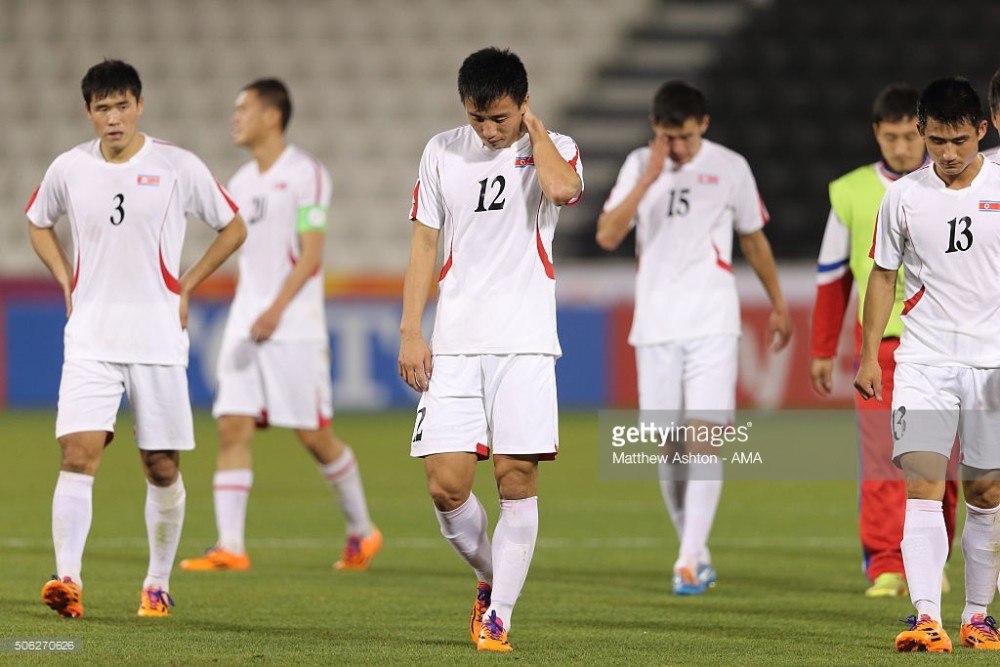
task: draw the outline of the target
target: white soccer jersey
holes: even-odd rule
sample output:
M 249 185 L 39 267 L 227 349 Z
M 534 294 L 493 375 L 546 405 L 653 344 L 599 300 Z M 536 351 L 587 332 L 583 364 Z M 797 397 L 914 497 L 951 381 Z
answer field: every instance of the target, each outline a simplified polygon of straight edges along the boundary
M 904 267 L 906 301 L 902 312 L 905 325 L 895 361 L 938 366 L 960 366 L 976 368 L 1000 368 L 1000 340 L 996 333 L 1000 315 L 1000 211 L 1000 165 L 984 159 L 982 168 L 969 187 L 959 190 L 949 190 L 930 165 L 908 175 L 889 187 L 879 212 L 872 256 L 878 266 L 890 270 Z
M 443 232 L 444 263 L 439 278 L 439 295 L 431 347 L 435 354 L 561 354 L 556 329 L 555 278 L 551 247 L 559 209 L 544 196 L 535 169 L 530 137 L 526 134 L 508 148 L 498 150 L 485 146 L 472 127 L 467 125 L 434 136 L 423 152 L 409 218 Z M 548 133 L 562 156 L 583 176 L 578 149 L 570 136 Z
M 659 344 L 677 340 L 716 335 L 740 335 L 740 319 L 738 297 L 731 265 L 733 233 L 747 234 L 760 230 L 767 221 L 767 213 L 760 199 L 750 167 L 740 154 L 708 140 L 703 140 L 700 150 L 691 161 L 679 166 L 667 159 L 660 175 L 642 198 L 632 225 L 636 227 L 636 250 L 638 266 L 634 318 L 628 342 L 634 346 Z M 603 210 L 610 210 L 618 206 L 634 188 L 648 164 L 650 149 L 642 146 L 627 157 Z
M 74 243 L 73 311 L 65 327 L 64 344 L 66 359 L 88 359 L 106 362 L 187 366 L 189 342 L 187 332 L 181 328 L 179 316 L 179 278 L 181 254 L 186 228 L 186 214 L 192 214 L 218 230 L 228 225 L 238 210 L 203 162 L 191 152 L 144 135 L 145 143 L 127 163 L 109 163 L 101 156 L 98 139 L 81 144 L 59 156 L 50 166 L 26 209 L 28 219 L 39 228 L 51 228 L 64 213 L 68 215 Z
M 257 162 L 253 160 L 243 165 L 229 182 L 228 189 L 243 213 L 249 233 L 238 256 L 239 280 L 227 322 L 226 335 L 249 338 L 252 324 L 274 301 L 300 255 L 299 233 L 311 230 L 326 231 L 327 211 L 331 198 L 331 180 L 328 171 L 311 154 L 289 145 L 265 173 L 260 173 Z M 327 340 L 324 297 L 323 273 L 321 268 L 307 281 L 285 309 L 279 324 L 271 338 L 275 340 Z

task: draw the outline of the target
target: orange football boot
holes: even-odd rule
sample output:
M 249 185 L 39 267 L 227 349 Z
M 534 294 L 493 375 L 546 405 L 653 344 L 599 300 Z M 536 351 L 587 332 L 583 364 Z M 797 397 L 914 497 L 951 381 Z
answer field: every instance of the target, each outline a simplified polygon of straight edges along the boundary
M 473 643 L 478 645 L 479 637 L 483 622 L 483 617 L 488 610 L 491 602 L 491 595 L 492 589 L 490 585 L 485 582 L 479 581 L 477 588 L 477 595 L 475 603 L 471 613 L 470 626 L 470 633 Z
M 60 580 L 57 575 L 53 575 L 52 579 L 46 583 L 41 591 L 41 599 L 61 616 L 67 618 L 79 618 L 83 617 L 82 592 L 81 587 L 69 577 L 64 577 Z
M 181 560 L 180 569 L 188 571 L 201 571 L 224 570 L 245 571 L 250 569 L 250 560 L 246 553 L 238 555 L 217 546 L 207 550 L 203 556 Z
M 952 652 L 952 642 L 939 621 L 935 621 L 925 614 L 919 617 L 912 615 L 903 621 L 911 626 L 909 630 L 899 633 L 895 640 L 895 649 L 900 652 Z
M 349 537 L 340 560 L 335 563 L 333 567 L 337 570 L 352 570 L 363 571 L 368 569 L 371 561 L 380 550 L 383 543 L 383 537 L 378 528 L 373 527 L 371 534 L 366 537 L 361 537 L 353 535 Z
M 481 628 L 477 643 L 477 651 L 504 652 L 510 652 L 513 650 L 507 638 L 507 630 L 504 628 L 502 620 L 497 617 L 495 611 L 492 611 L 489 618 L 484 621 Z
M 975 649 L 984 650 L 1000 650 L 1000 636 L 995 619 L 991 616 L 987 616 L 983 614 L 977 614 L 972 616 L 969 623 L 963 623 L 961 627 L 961 640 L 964 646 Z
M 151 617 L 164 617 L 169 616 L 169 607 L 174 606 L 174 602 L 168 592 L 157 586 L 151 586 L 146 588 L 141 592 L 140 606 L 137 613 L 138 616 Z

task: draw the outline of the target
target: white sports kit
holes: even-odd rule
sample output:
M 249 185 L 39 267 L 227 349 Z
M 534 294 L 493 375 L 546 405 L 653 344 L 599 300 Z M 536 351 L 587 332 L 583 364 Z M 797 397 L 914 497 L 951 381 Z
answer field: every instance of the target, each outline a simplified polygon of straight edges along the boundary
M 749 166 L 740 154 L 703 138 L 700 150 L 691 161 L 678 166 L 667 158 L 662 171 L 640 202 L 632 224 L 636 229 L 637 270 L 635 312 L 628 342 L 637 348 L 640 408 L 670 410 L 707 411 L 701 416 L 718 422 L 718 411 L 731 412 L 735 406 L 736 359 L 740 322 L 738 296 L 731 265 L 733 233 L 748 234 L 761 230 L 768 219 Z M 615 209 L 628 196 L 647 167 L 651 149 L 642 146 L 628 155 L 603 210 Z M 704 338 L 702 351 L 717 361 L 700 365 L 690 346 Z
M 154 394 L 145 382 L 171 387 L 184 398 L 155 404 L 147 403 L 136 412 L 137 434 L 175 430 L 167 423 L 191 423 L 185 371 L 188 360 L 189 338 L 180 323 L 179 270 L 188 213 L 201 219 L 218 231 L 226 226 L 239 210 L 200 159 L 186 150 L 144 135 L 144 146 L 126 163 L 109 163 L 103 158 L 97 139 L 79 145 L 59 156 L 50 166 L 25 211 L 31 223 L 40 228 L 51 228 L 64 213 L 70 221 L 74 245 L 73 310 L 65 329 L 65 364 L 60 390 L 57 436 L 79 431 L 106 430 L 113 424 L 119 401 L 109 398 L 99 405 L 81 402 L 80 397 L 90 392 L 79 383 L 104 383 L 96 394 L 127 391 L 133 406 L 143 406 L 146 393 Z M 113 372 L 92 375 L 79 370 L 88 366 L 77 362 L 101 362 Z M 193 449 L 193 433 L 188 434 L 189 443 L 177 442 L 173 449 Z M 139 447 L 156 450 L 162 443 L 139 440 Z M 131 365 L 160 367 L 149 372 L 136 372 Z
M 218 389 L 212 415 L 249 415 L 276 426 L 316 430 L 333 417 L 328 335 L 326 320 L 322 269 L 310 277 L 283 312 L 279 325 L 269 340 L 259 343 L 250 340 L 250 329 L 257 318 L 273 303 L 300 256 L 300 234 L 312 231 L 324 232 L 327 227 L 327 212 L 331 197 L 331 179 L 327 170 L 312 155 L 294 146 L 288 146 L 266 172 L 260 173 L 256 160 L 245 163 L 230 181 L 228 189 L 244 213 L 248 229 L 247 239 L 239 252 L 239 281 L 229 314 L 218 364 Z
M 880 208 L 872 255 L 878 267 L 894 270 L 903 265 L 906 297 L 903 313 L 905 328 L 895 355 L 897 363 L 893 400 L 895 444 L 893 458 L 910 451 L 939 451 L 947 458 L 957 429 L 961 437 L 964 464 L 979 468 L 1000 468 L 1000 456 L 994 444 L 1000 406 L 1000 344 L 995 325 L 1000 317 L 1000 299 L 994 286 L 1000 281 L 1000 165 L 985 159 L 981 169 L 968 188 L 949 190 L 930 165 L 900 179 L 889 188 Z
M 500 150 L 486 146 L 469 125 L 438 134 L 428 142 L 421 160 L 409 218 L 442 232 L 444 255 L 431 348 L 435 363 L 430 384 L 420 401 L 411 450 L 413 456 L 456 451 L 483 452 L 487 446 L 496 454 L 537 454 L 553 457 L 558 449 L 558 439 L 554 361 L 561 353 L 556 330 L 555 278 L 551 249 L 559 208 L 544 196 L 536 174 L 530 137 L 526 134 L 509 147 Z M 561 155 L 583 176 L 578 149 L 570 136 L 548 133 Z M 516 421 L 532 428 L 515 428 Z

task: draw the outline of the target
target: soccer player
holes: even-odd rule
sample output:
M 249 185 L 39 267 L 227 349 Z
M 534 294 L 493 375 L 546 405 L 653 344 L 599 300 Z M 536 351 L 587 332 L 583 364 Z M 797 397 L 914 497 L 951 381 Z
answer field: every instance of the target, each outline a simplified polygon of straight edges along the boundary
M 1000 167 L 977 152 L 988 126 L 977 93 L 965 78 L 936 79 L 920 95 L 917 110 L 918 128 L 933 163 L 890 184 L 879 210 L 871 253 L 874 260 L 864 304 L 862 349 L 855 387 L 864 399 L 883 399 L 879 350 L 895 301 L 899 266 L 904 267 L 904 326 L 895 358 L 891 429 L 894 439 L 892 459 L 904 472 L 907 496 L 901 549 L 910 596 L 917 613 L 909 617 L 910 628 L 896 636 L 896 650 L 950 652 L 953 644 L 941 624 L 941 583 L 948 545 L 942 506 L 948 460 L 957 432 L 960 441 L 962 485 L 968 511 L 962 539 L 966 592 L 961 629 L 961 643 L 975 649 L 1000 649 L 1000 637 L 987 609 L 995 594 L 1000 566 L 997 521 L 1000 504 L 1000 450 L 995 446 L 1000 419 L 1000 347 L 995 332 L 1000 312 L 1000 226 L 992 217 L 1000 214 Z
M 921 167 L 927 161 L 924 143 L 916 126 L 917 89 L 907 84 L 892 84 L 881 91 L 873 103 L 872 128 L 882 159 L 851 171 L 832 182 L 829 188 L 831 206 L 818 261 L 818 286 L 812 320 L 810 374 L 813 388 L 822 396 L 829 396 L 832 390 L 834 359 L 853 283 L 859 287 L 859 304 L 863 304 L 872 261 L 869 255 L 879 206 L 887 186 L 902 176 Z M 855 393 L 861 468 L 859 526 L 866 575 L 872 583 L 865 591 L 867 597 L 905 596 L 906 586 L 900 549 L 906 493 L 905 483 L 895 468 L 887 465 L 892 446 L 888 427 L 892 398 L 893 355 L 902 332 L 903 286 L 900 272 L 893 309 L 880 346 L 878 359 L 887 382 L 883 388 L 883 401 L 866 401 Z M 944 503 L 949 546 L 954 535 L 957 481 L 947 482 Z M 860 348 L 860 324 L 863 308 L 858 309 L 855 339 Z
M 179 469 L 180 452 L 196 447 L 186 375 L 189 342 L 186 330 L 190 293 L 242 244 L 247 231 L 236 206 L 199 158 L 185 150 L 141 133 L 137 128 L 144 106 L 140 76 L 130 64 L 107 59 L 88 70 L 81 83 L 86 112 L 98 138 L 75 147 L 55 158 L 28 204 L 29 234 L 34 249 L 61 286 L 66 301 L 65 353 L 58 402 L 56 436 L 62 449 L 61 468 L 53 497 L 52 530 L 58 574 L 42 588 L 42 600 L 63 617 L 82 617 L 82 556 L 92 520 L 92 489 L 105 447 L 111 442 L 122 393 L 127 395 L 135 421 L 135 435 L 147 482 L 145 513 L 150 552 L 149 567 L 142 588 L 138 616 L 167 616 L 172 605 L 169 581 L 183 523 L 186 493 Z M 199 260 L 178 278 L 186 224 L 186 213 L 199 217 L 219 233 Z M 53 228 L 64 213 L 69 218 L 75 247 L 72 265 Z
M 430 493 L 443 535 L 475 572 L 479 583 L 469 629 L 479 651 L 512 651 L 508 638 L 512 612 L 530 565 L 538 531 L 537 462 L 554 458 L 558 450 L 558 421 L 554 364 L 561 352 L 557 336 L 552 241 L 560 206 L 575 204 L 583 192 L 582 169 L 577 146 L 571 138 L 548 131 L 529 106 L 527 73 L 515 53 L 490 47 L 467 56 L 459 71 L 458 90 L 469 124 L 433 136 L 423 152 L 410 213 L 413 224 L 410 259 L 404 283 L 399 372 L 408 385 L 421 393 L 411 444 L 411 456 L 423 458 Z M 501 512 L 490 543 L 485 510 L 472 491 L 477 460 L 487 458 L 492 450 Z M 434 278 L 439 236 L 443 236 L 445 260 L 437 280 L 439 296 L 430 348 L 423 337 L 420 323 Z
M 272 425 L 290 428 L 315 459 L 322 474 L 338 498 L 346 522 L 347 540 L 341 559 L 333 565 L 337 570 L 365 570 L 382 545 L 382 536 L 370 519 L 354 452 L 330 428 L 332 409 L 328 330 L 326 326 L 322 258 L 331 186 L 329 173 L 312 155 L 287 142 L 285 133 L 293 110 L 286 86 L 279 80 L 262 78 L 244 87 L 237 95 L 233 117 L 234 143 L 247 148 L 253 156 L 231 179 L 228 189 L 247 215 L 248 239 L 239 254 L 239 278 L 218 361 L 218 389 L 212 413 L 217 420 L 220 444 L 213 487 L 218 542 L 202 556 L 181 561 L 184 570 L 248 570 L 251 564 L 243 541 L 248 497 L 252 484 L 251 443 L 255 428 Z
M 773 352 L 784 348 L 791 335 L 791 321 L 780 287 L 770 246 L 762 229 L 767 219 L 750 167 L 742 156 L 703 137 L 710 123 L 704 93 L 683 81 L 667 81 L 654 95 L 651 122 L 654 138 L 628 155 L 598 220 L 596 238 L 602 248 L 613 251 L 635 227 L 638 266 L 634 317 L 629 341 L 636 349 L 640 411 L 672 411 L 693 428 L 731 423 L 734 418 L 740 321 L 738 297 L 731 265 L 732 238 L 735 230 L 743 253 L 767 292 L 773 308 L 769 318 L 768 339 Z M 716 575 L 707 545 L 721 492 L 723 467 L 717 457 L 690 465 L 683 472 L 668 465 L 660 470 L 662 495 L 681 544 L 673 570 L 672 589 L 678 595 L 699 595 L 715 583 Z M 687 442 L 682 447 L 690 453 L 710 453 L 710 448 Z
M 990 119 L 994 128 L 1000 133 L 1000 68 L 992 76 L 989 86 L 988 97 L 988 101 L 990 109 Z M 1000 161 L 1000 145 L 982 152 L 986 157 L 993 161 Z

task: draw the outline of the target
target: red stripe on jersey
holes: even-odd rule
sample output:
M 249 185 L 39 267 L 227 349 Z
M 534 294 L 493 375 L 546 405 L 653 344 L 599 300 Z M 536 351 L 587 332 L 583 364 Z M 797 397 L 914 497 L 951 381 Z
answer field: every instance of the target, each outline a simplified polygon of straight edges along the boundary
M 768 210 L 765 205 L 762 198 L 758 191 L 758 199 L 761 213 L 763 221 L 765 225 L 769 223 L 770 219 Z
M 848 271 L 838 279 L 826 284 L 818 285 L 812 318 L 811 341 L 811 357 L 827 359 L 835 357 L 845 313 L 848 306 L 853 282 L 853 275 Z
M 25 209 L 25 214 L 29 211 L 36 199 L 40 189 L 40 185 L 35 188 L 35 189 L 30 198 Z
M 732 266 L 721 258 L 721 253 L 713 241 L 712 247 L 716 255 L 716 262 L 719 267 L 728 272 L 732 273 L 733 271 Z
M 540 230 L 536 221 L 536 243 L 537 251 L 547 277 L 554 280 L 554 267 L 544 247 L 544 245 L 540 235 Z
M 74 291 L 78 281 L 80 269 L 80 253 L 78 248 L 77 251 L 76 264 L 74 274 L 71 286 L 71 293 Z
M 489 447 L 482 443 L 476 443 L 476 452 L 478 460 L 485 460 L 489 459 L 490 453 Z
M 444 279 L 451 267 L 453 262 L 453 250 L 449 248 L 449 253 L 448 257 L 446 261 L 443 265 L 439 274 L 438 280 L 439 282 Z
M 925 291 L 925 286 L 923 286 L 911 297 L 904 301 L 904 307 L 901 313 L 902 315 L 906 315 L 914 308 L 924 295 Z
M 572 159 L 568 160 L 568 163 L 575 169 L 579 160 L 580 152 L 578 146 L 576 148 L 576 152 Z
M 878 215 L 876 215 L 875 227 L 874 227 L 871 247 L 868 255 L 870 259 L 874 259 L 875 246 L 878 230 Z
M 235 202 L 231 198 L 223 187 L 215 180 L 216 184 L 219 190 L 222 194 L 234 214 L 238 213 L 239 209 Z
M 410 220 L 414 221 L 418 218 L 416 218 L 418 207 L 418 199 L 419 193 L 420 181 L 418 180 L 415 185 L 413 190 L 412 197 L 412 206 L 410 216 Z
M 162 247 L 159 251 L 159 260 L 161 272 L 164 282 L 169 291 L 179 295 L 180 291 L 179 283 L 176 277 L 171 274 L 164 262 L 162 255 Z

